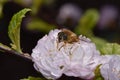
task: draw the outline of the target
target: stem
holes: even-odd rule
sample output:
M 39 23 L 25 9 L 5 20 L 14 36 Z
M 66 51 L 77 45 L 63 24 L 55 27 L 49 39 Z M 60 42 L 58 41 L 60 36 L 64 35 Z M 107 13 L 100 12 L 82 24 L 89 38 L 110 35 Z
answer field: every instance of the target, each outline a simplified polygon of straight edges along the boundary
M 13 55 L 15 55 L 28 60 L 32 62 L 32 58 L 28 53 L 24 53 L 22 54 L 18 52 L 16 52 L 16 51 L 11 49 L 7 49 L 3 47 L 0 46 L 0 51 L 6 52 L 9 53 Z

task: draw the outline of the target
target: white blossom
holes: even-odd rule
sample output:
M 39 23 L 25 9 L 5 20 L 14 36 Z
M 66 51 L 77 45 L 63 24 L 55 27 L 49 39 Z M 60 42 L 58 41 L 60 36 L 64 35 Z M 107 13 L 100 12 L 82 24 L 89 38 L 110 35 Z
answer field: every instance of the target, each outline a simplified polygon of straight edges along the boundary
M 65 73 L 67 76 L 72 76 L 79 77 L 85 79 L 90 79 L 94 77 L 94 71 L 97 65 L 101 63 L 98 62 L 100 61 L 100 57 L 99 53 L 96 49 L 96 48 L 94 44 L 90 42 L 90 40 L 86 38 L 86 41 L 84 41 L 85 37 L 81 37 L 80 35 L 80 43 L 74 43 L 72 49 L 70 50 L 71 54 L 72 52 L 70 60 L 71 63 L 68 69 Z
M 47 37 L 47 35 L 43 37 L 43 38 L 39 40 L 37 45 L 33 50 L 33 52 L 31 56 L 33 57 L 33 61 L 35 62 L 34 65 L 35 69 L 43 74 L 43 76 L 44 76 L 48 79 L 56 79 L 60 77 L 62 75 L 65 68 L 69 66 L 66 65 L 70 62 L 68 62 L 69 60 L 67 55 L 63 53 L 65 52 L 61 50 L 60 52 L 57 48 L 57 44 L 56 37 L 58 32 L 61 32 L 58 30 L 53 30 L 55 31 L 51 31 Z
M 31 54 L 33 62 L 34 62 L 34 66 L 36 70 L 42 73 L 42 75 L 48 79 L 55 79 L 59 78 L 64 74 L 68 76 L 80 77 L 81 78 L 86 79 L 90 79 L 94 77 L 94 71 L 97 65 L 98 66 L 100 63 L 100 55 L 98 51 L 96 49 L 95 44 L 90 41 L 91 40 L 87 38 L 82 36 L 79 36 L 79 40 L 78 42 L 70 43 L 58 42 L 58 33 L 62 31 L 60 30 L 56 29 L 51 31 L 50 32 L 49 34 L 44 36 L 43 38 L 39 40 L 36 46 L 33 50 L 32 54 Z
M 105 80 L 120 80 L 120 56 L 117 55 L 112 55 L 110 56 L 110 55 L 109 56 L 107 55 L 107 57 L 105 56 L 106 57 L 106 62 L 104 62 L 104 64 L 102 64 L 102 66 L 100 67 L 100 72 L 101 72 L 101 74 Z M 108 59 L 107 59 L 108 58 Z

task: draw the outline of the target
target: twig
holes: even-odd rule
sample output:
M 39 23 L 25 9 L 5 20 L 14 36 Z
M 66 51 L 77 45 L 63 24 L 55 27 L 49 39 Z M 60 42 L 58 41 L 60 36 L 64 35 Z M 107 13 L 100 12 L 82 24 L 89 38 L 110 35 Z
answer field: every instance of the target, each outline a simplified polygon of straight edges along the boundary
M 0 46 L 0 51 L 10 53 L 10 54 L 15 55 L 28 60 L 32 62 L 32 57 L 27 53 L 22 53 L 24 54 L 19 53 L 14 50 L 10 49 L 6 49 L 6 48 Z

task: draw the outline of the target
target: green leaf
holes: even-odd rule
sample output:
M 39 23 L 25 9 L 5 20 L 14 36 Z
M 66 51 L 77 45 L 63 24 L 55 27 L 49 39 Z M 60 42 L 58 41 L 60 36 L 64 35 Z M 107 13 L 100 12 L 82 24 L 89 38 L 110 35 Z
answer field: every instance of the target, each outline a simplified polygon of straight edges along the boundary
M 120 45 L 116 43 L 108 43 L 104 44 L 104 45 L 100 50 L 101 53 L 105 55 L 107 55 L 105 54 L 111 55 L 115 54 L 120 55 Z
M 46 80 L 48 79 L 36 77 L 29 76 L 28 78 L 20 79 L 21 80 Z
M 27 28 L 30 30 L 39 30 L 39 31 L 48 33 L 51 29 L 55 29 L 57 27 L 54 25 L 48 24 L 48 23 L 39 19 L 33 19 L 32 21 L 27 24 Z
M 91 37 L 90 39 L 94 42 L 98 50 L 100 51 L 101 55 L 111 55 L 115 54 L 120 55 L 120 45 L 116 43 L 110 43 L 105 40 L 101 38 L 95 37 Z
M 96 24 L 99 18 L 99 14 L 97 10 L 95 9 L 90 9 L 86 11 L 82 17 L 81 17 L 78 25 L 75 29 L 75 33 L 80 34 L 82 34 L 86 36 L 93 36 L 93 31 L 92 31 Z
M 11 46 L 12 48 L 20 53 L 22 53 L 22 51 L 20 45 L 20 28 L 23 16 L 24 18 L 26 13 L 27 12 L 31 10 L 32 9 L 28 9 L 26 8 L 22 10 L 15 14 L 12 18 L 9 25 L 8 29 L 8 33 L 9 37 L 11 40 L 12 41 Z

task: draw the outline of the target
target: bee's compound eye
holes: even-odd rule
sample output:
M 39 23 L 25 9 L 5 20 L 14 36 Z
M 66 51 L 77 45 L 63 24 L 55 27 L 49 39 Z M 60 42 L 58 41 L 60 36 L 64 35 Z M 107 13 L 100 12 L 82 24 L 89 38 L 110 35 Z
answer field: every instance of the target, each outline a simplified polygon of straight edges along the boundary
M 59 32 L 58 35 L 58 41 L 61 42 L 65 40 L 67 40 L 67 34 L 66 34 L 63 32 Z

